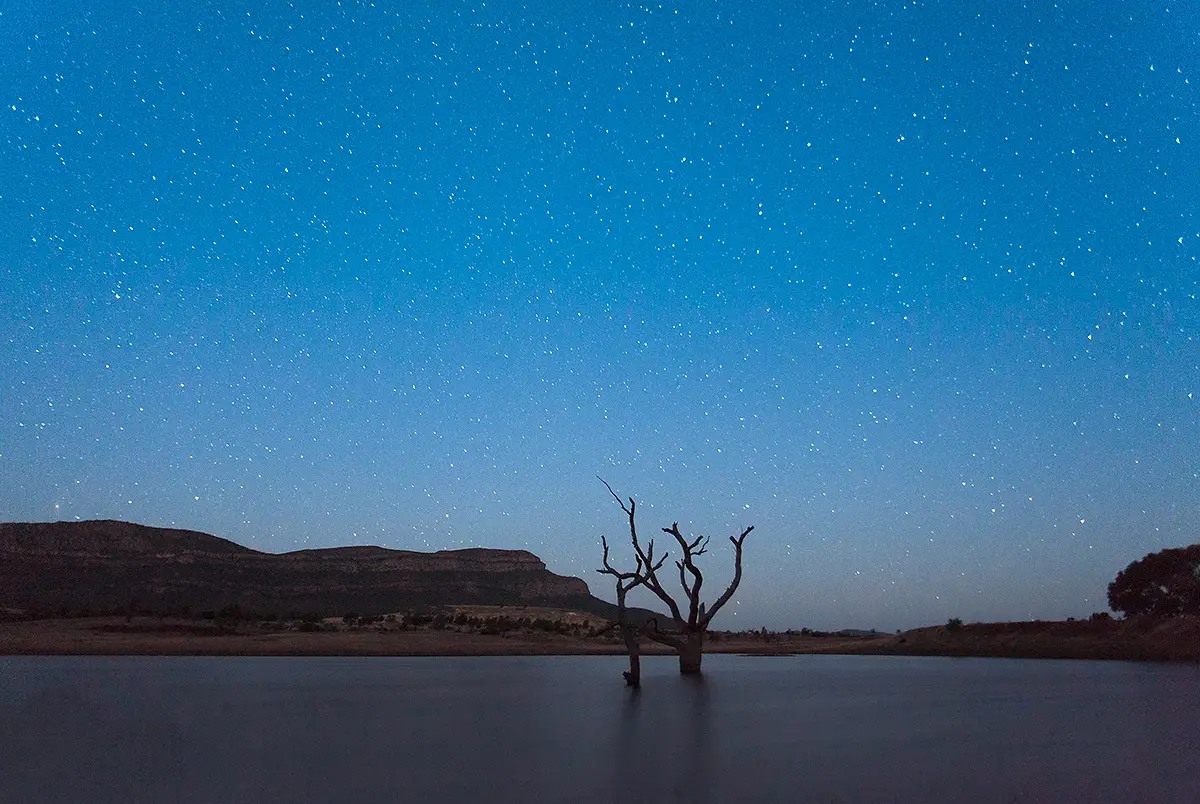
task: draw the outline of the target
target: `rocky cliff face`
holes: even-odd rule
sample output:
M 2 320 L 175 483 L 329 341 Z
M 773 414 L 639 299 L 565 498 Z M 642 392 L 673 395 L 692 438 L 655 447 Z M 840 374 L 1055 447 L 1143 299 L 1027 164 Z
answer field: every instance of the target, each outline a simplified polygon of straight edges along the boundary
M 0 607 L 47 611 L 87 609 L 93 611 L 136 610 L 165 612 L 213 610 L 232 605 L 263 614 L 376 614 L 424 606 L 455 604 L 514 604 L 564 606 L 606 614 L 612 606 L 591 596 L 585 581 L 548 572 L 544 563 L 529 551 L 470 549 L 426 553 L 371 547 L 347 547 L 272 554 L 256 551 L 221 538 L 193 531 L 157 528 L 112 521 L 0 524 Z

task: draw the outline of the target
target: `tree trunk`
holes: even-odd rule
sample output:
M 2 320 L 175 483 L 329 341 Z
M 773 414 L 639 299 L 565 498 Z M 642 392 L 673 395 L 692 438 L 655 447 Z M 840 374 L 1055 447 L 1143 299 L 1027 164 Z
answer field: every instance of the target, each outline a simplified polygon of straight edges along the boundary
M 631 625 L 626 625 L 621 628 L 625 644 L 628 652 L 631 669 L 623 674 L 627 685 L 636 688 L 640 687 L 640 648 L 638 638 L 638 629 Z
M 685 634 L 683 644 L 678 650 L 680 669 L 680 673 L 684 675 L 697 675 L 701 674 L 703 631 Z

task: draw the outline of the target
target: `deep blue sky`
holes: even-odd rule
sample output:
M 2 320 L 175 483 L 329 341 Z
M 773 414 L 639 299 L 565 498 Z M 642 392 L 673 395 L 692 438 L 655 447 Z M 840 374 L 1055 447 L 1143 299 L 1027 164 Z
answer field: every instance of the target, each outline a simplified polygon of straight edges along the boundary
M 425 550 L 477 545 L 526 548 L 610 598 L 607 582 L 595 574 L 601 533 L 623 545 L 623 514 L 595 476 L 638 498 L 645 535 L 673 522 L 715 537 L 707 566 L 715 597 L 730 572 L 729 535 L 752 523 L 742 589 L 719 622 L 726 627 L 902 627 L 946 620 L 1081 616 L 1104 607 L 1105 586 L 1119 568 L 1150 551 L 1197 541 L 1200 477 L 1200 14 L 1194 3 L 709 3 L 174 3 L 5 4 L 0 25 L 0 520 L 111 518 L 209 531 L 266 551 L 361 543 Z

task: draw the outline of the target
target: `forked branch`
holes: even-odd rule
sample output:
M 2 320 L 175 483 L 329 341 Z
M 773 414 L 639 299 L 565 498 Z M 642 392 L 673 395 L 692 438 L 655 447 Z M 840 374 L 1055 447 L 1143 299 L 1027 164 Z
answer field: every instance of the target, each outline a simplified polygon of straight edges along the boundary
M 651 539 L 645 549 L 641 546 L 637 533 L 635 520 L 636 502 L 631 496 L 628 500 L 628 506 L 603 478 L 599 478 L 619 504 L 628 517 L 631 540 L 637 559 L 644 569 L 644 585 L 666 605 L 677 623 L 683 625 L 685 621 L 676 602 L 664 588 L 659 580 L 657 572 L 665 562 L 669 554 L 665 553 L 655 561 L 654 543 Z
M 627 501 L 621 498 L 603 478 L 599 478 L 626 514 L 629 522 L 630 534 L 643 584 L 667 605 L 677 625 L 691 629 L 704 629 L 716 614 L 732 597 L 740 583 L 742 572 L 742 554 L 744 541 L 755 526 L 749 526 L 739 536 L 729 538 L 735 549 L 735 574 L 727 588 L 711 607 L 706 607 L 700 599 L 704 577 L 694 558 L 707 552 L 710 539 L 700 535 L 689 541 L 680 531 L 677 522 L 661 530 L 672 536 L 680 547 L 682 558 L 674 562 L 679 572 L 679 580 L 687 598 L 688 610 L 686 620 L 676 600 L 665 590 L 657 573 L 669 555 L 665 553 L 656 559 L 652 539 L 644 550 L 637 534 L 635 518 L 636 502 L 631 496 Z M 607 567 L 607 545 L 605 559 Z
M 735 570 L 733 578 L 725 591 L 708 611 L 702 615 L 702 625 L 706 627 L 713 617 L 732 597 L 741 581 L 742 573 L 742 564 L 743 544 L 748 534 L 753 530 L 755 526 L 748 526 L 738 537 L 729 537 L 735 548 Z

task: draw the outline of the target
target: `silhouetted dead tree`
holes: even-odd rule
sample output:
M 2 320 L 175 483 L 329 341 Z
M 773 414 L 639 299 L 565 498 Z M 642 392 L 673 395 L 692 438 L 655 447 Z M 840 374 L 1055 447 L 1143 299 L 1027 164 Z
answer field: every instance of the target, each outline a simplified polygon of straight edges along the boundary
M 741 581 L 743 543 L 754 527 L 749 525 L 739 536 L 729 538 L 735 549 L 734 576 L 727 588 L 708 609 L 700 599 L 704 577 L 694 559 L 707 552 L 709 538 L 697 537 L 690 541 L 680 533 L 677 522 L 661 530 L 674 538 L 681 549 L 682 559 L 675 562 L 686 598 L 686 616 L 674 598 L 663 587 L 658 574 L 667 557 L 667 553 L 656 559 L 654 541 L 650 540 L 644 548 L 639 540 L 635 522 L 636 501 L 630 496 L 628 506 L 606 481 L 600 478 L 628 517 L 631 540 L 637 562 L 637 570 L 629 575 L 625 592 L 642 584 L 666 605 L 677 630 L 670 633 L 661 631 L 656 620 L 651 620 L 640 632 L 650 639 L 673 648 L 679 656 L 680 672 L 686 675 L 700 674 L 704 636 L 713 617 L 732 597 Z M 620 590 L 621 579 L 618 573 L 619 612 L 624 616 L 623 594 Z M 605 573 L 609 567 L 607 545 L 605 541 Z
M 628 686 L 640 687 L 640 649 L 639 640 L 641 633 L 641 627 L 629 619 L 626 603 L 626 595 L 632 589 L 646 582 L 645 566 L 639 556 L 634 572 L 621 572 L 612 567 L 609 558 L 609 549 L 606 539 L 602 536 L 603 556 L 603 567 L 597 571 L 602 574 L 612 575 L 616 580 L 616 588 L 618 613 L 616 625 L 622 636 L 628 652 L 631 669 L 623 674 Z M 658 563 L 659 568 L 665 559 L 665 555 Z

